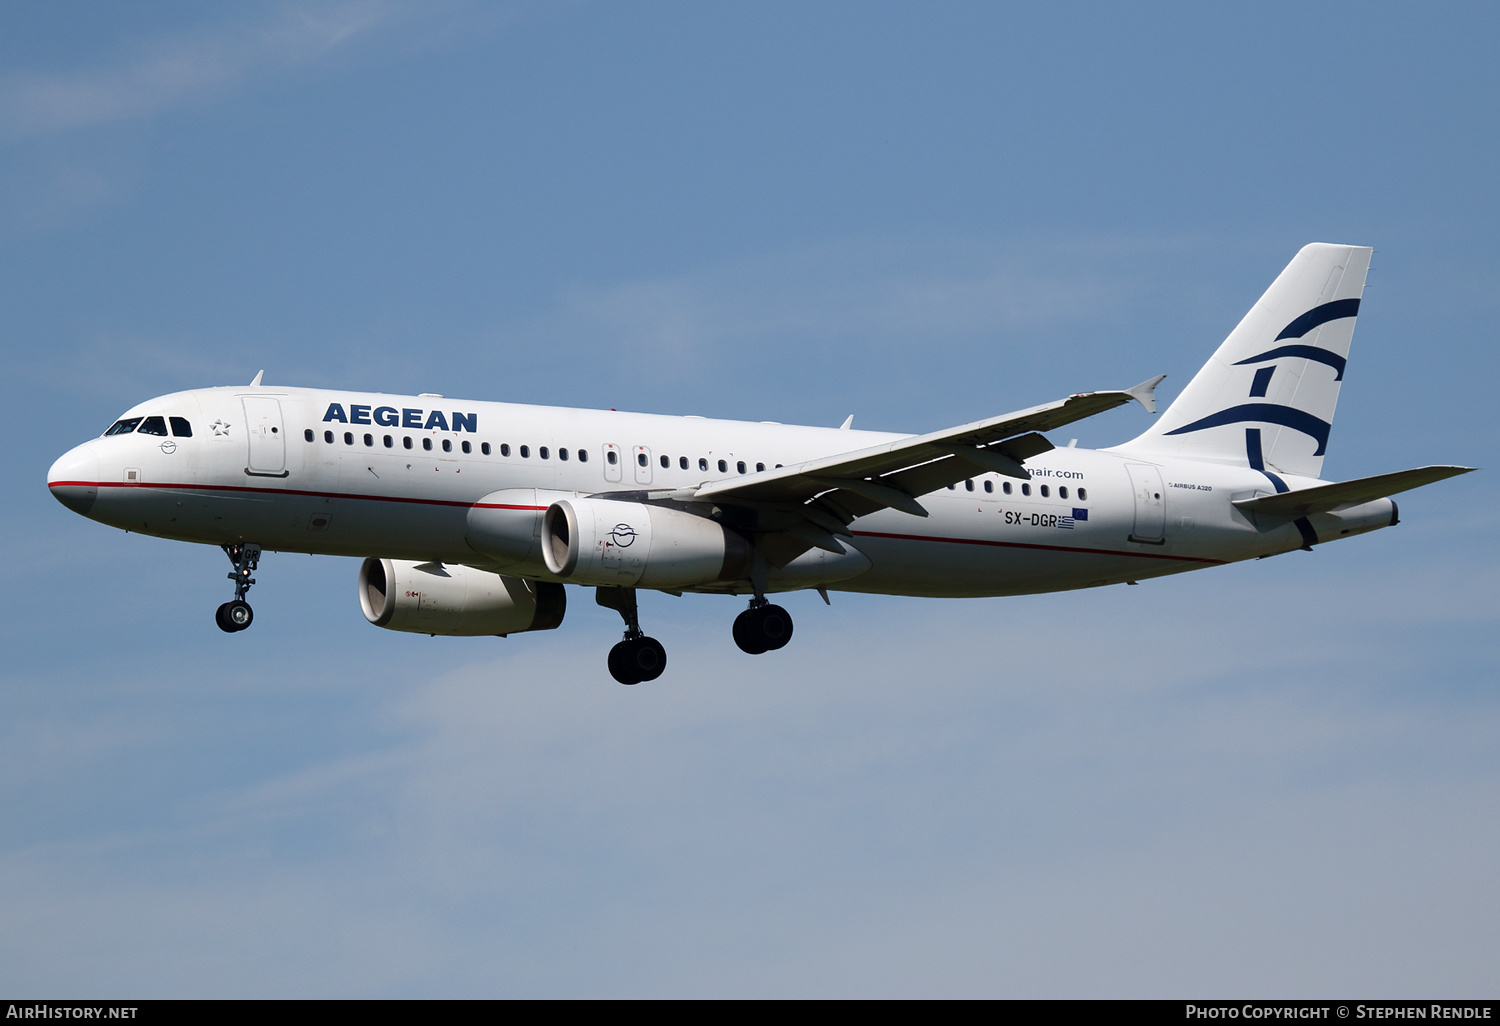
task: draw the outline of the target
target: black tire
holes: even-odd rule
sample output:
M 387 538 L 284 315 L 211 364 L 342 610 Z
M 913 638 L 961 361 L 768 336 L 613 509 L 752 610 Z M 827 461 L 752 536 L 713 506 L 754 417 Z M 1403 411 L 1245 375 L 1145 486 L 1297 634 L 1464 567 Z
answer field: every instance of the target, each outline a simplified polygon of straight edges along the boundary
M 634 656 L 635 641 L 626 640 L 617 644 L 610 650 L 607 661 L 610 674 L 618 682 L 623 685 L 633 685 L 639 683 L 641 679 L 636 672 Z
M 253 611 L 247 602 L 240 600 L 233 600 L 222 607 L 225 621 L 232 625 L 233 631 L 242 631 L 248 628 L 253 621 Z
M 758 625 L 760 636 L 767 652 L 781 649 L 790 641 L 793 631 L 792 619 L 785 609 L 777 605 L 767 605 L 758 610 Z
M 754 655 L 764 653 L 767 649 L 759 632 L 757 618 L 758 609 L 747 609 L 737 616 L 733 624 L 732 633 L 736 645 L 745 653 Z
M 231 603 L 227 602 L 220 605 L 215 614 L 215 620 L 218 627 L 223 631 L 227 633 L 233 633 L 237 632 L 238 628 L 228 617 L 228 609 Z
M 661 676 L 665 669 L 667 657 L 664 647 L 655 639 L 648 637 L 637 638 L 632 656 L 635 670 L 641 682 L 653 681 Z

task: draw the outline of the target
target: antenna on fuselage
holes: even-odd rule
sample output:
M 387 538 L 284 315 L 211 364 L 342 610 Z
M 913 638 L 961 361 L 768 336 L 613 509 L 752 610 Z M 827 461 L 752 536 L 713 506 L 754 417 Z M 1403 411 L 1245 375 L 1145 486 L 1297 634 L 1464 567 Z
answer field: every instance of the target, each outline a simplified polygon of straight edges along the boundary
M 250 387 L 257 387 L 261 385 L 264 372 L 263 369 L 258 372 L 250 383 Z

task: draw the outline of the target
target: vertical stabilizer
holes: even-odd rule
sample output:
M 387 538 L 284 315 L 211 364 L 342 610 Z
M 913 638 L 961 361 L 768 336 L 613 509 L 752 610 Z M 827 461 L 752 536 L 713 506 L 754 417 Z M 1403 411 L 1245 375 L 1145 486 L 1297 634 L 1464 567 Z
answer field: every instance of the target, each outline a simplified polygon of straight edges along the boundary
M 1371 255 L 1371 248 L 1312 243 L 1301 250 L 1156 423 L 1146 433 L 1118 448 L 1127 452 L 1208 460 L 1303 477 L 1319 478 Z

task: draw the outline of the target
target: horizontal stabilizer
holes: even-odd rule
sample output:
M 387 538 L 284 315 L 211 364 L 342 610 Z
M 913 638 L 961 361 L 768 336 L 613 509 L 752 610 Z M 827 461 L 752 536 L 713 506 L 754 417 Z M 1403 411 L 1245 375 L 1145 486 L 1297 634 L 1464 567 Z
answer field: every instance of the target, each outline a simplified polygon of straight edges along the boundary
M 1236 501 L 1232 504 L 1243 511 L 1276 516 L 1301 517 L 1351 507 L 1468 472 L 1474 469 L 1460 466 L 1431 466 Z

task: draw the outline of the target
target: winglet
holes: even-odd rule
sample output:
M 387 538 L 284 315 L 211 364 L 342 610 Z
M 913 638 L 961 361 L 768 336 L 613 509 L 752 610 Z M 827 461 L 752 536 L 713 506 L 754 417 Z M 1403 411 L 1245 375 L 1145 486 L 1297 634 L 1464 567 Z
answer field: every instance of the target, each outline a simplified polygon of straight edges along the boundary
M 258 372 L 250 383 L 250 387 L 257 387 L 261 385 L 264 372 L 263 369 Z
M 840 426 L 840 430 L 850 430 L 855 415 L 850 414 Z
M 1163 374 L 1141 383 L 1124 392 L 1140 403 L 1149 413 L 1156 414 L 1156 404 L 1154 394 L 1156 388 L 1167 376 Z

